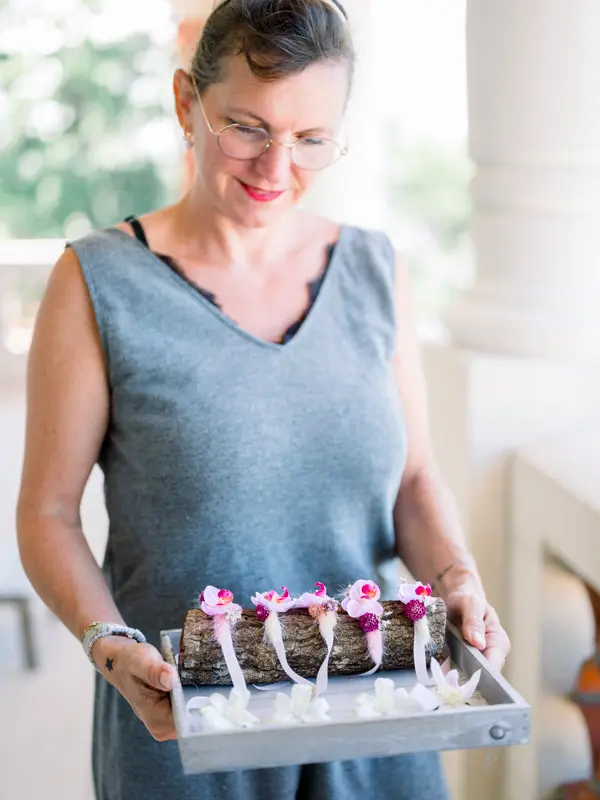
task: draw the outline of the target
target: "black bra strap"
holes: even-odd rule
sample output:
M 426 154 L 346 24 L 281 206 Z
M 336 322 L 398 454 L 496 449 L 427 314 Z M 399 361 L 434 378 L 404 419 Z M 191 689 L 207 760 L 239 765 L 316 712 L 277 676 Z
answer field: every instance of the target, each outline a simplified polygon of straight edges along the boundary
M 137 239 L 144 245 L 149 249 L 149 245 L 143 227 L 140 222 L 135 215 L 131 215 L 125 219 L 125 222 L 129 223 Z

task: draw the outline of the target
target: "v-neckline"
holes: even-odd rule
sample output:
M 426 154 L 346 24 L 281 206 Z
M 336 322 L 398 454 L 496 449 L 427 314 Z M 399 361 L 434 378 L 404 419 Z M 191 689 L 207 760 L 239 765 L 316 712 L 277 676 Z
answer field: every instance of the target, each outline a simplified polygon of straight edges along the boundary
M 314 317 L 318 315 L 319 309 L 324 303 L 323 297 L 327 294 L 329 284 L 331 283 L 340 257 L 339 252 L 343 245 L 350 226 L 342 224 L 319 290 L 296 333 L 286 342 L 273 342 L 254 335 L 245 329 L 213 303 L 204 296 L 197 286 L 167 264 L 153 251 L 135 237 L 116 227 L 107 228 L 107 232 L 115 232 L 129 241 L 135 248 L 144 253 L 154 263 L 160 266 L 162 272 L 169 276 L 194 297 L 219 321 L 244 338 L 259 346 L 283 352 L 292 348 L 298 340 L 307 335 L 305 328 L 315 324 Z

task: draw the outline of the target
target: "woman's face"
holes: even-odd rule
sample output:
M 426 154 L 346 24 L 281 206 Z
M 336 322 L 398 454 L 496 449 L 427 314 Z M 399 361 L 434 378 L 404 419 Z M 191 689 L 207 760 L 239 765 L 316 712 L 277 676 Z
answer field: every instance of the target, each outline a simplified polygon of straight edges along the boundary
M 334 139 L 340 142 L 340 129 L 348 92 L 348 74 L 345 64 L 327 63 L 314 64 L 297 75 L 275 82 L 260 81 L 253 75 L 243 57 L 236 57 L 229 60 L 223 81 L 208 88 L 202 99 L 205 114 L 213 129 L 218 131 L 233 123 L 249 127 L 263 127 L 275 141 L 290 144 L 303 137 Z M 189 107 L 188 127 L 192 128 L 198 176 L 206 188 L 219 211 L 238 224 L 253 228 L 267 226 L 279 215 L 294 206 L 313 184 L 319 175 L 318 171 L 302 169 L 293 163 L 290 149 L 273 144 L 260 156 L 247 160 L 236 160 L 225 155 L 219 147 L 217 137 L 209 131 L 198 100 L 192 97 Z

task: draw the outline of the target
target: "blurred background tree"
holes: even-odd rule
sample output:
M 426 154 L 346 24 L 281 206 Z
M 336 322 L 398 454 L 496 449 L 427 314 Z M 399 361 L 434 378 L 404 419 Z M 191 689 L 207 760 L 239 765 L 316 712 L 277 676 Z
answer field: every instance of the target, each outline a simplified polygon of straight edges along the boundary
M 436 319 L 453 295 L 471 281 L 473 267 L 470 230 L 471 208 L 469 189 L 473 168 L 467 153 L 466 142 L 443 141 L 424 137 L 416 138 L 403 137 L 399 122 L 391 121 L 388 133 L 390 164 L 388 183 L 388 227 L 395 235 L 396 243 L 410 272 L 419 308 L 425 318 Z
M 176 196 L 180 179 L 177 129 L 172 107 L 169 77 L 175 67 L 171 60 L 173 33 L 169 0 L 157 0 L 119 4 L 111 0 L 57 0 L 50 4 L 41 0 L 0 0 L 0 109 L 3 122 L 0 134 L 0 238 L 76 237 L 95 227 L 110 225 L 132 213 L 141 213 L 164 204 Z

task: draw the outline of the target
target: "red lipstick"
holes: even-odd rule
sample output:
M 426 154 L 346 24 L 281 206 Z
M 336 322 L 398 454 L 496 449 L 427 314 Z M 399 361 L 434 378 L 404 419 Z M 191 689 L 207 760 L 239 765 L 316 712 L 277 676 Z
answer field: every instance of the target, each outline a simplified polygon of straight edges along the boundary
M 254 200 L 264 203 L 273 201 L 282 195 L 283 191 L 274 192 L 262 190 L 257 187 L 251 186 L 241 181 L 239 181 L 245 192 Z

